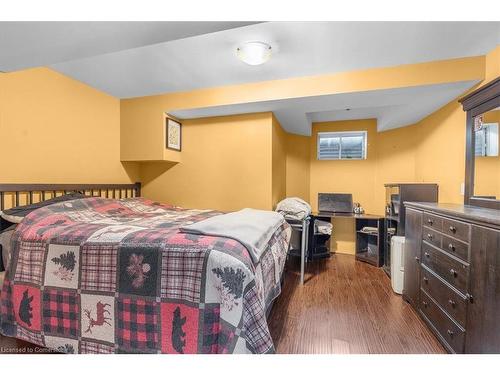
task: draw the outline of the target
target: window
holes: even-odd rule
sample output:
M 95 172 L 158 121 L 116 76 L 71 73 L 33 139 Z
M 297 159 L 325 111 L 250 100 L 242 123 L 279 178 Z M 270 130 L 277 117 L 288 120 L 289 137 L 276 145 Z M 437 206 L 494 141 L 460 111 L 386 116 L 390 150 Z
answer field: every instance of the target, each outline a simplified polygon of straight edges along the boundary
M 355 131 L 353 132 L 324 132 L 318 133 L 318 140 L 317 153 L 318 160 L 359 160 L 366 159 L 366 155 L 367 131 Z

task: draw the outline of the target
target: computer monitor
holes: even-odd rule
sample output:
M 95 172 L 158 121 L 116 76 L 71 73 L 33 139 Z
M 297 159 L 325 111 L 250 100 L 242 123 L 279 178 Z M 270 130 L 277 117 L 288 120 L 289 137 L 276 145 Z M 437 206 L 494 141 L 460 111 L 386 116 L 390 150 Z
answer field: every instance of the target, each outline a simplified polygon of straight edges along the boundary
M 353 213 L 353 205 L 352 194 L 340 193 L 318 193 L 318 210 L 321 212 L 347 213 Z

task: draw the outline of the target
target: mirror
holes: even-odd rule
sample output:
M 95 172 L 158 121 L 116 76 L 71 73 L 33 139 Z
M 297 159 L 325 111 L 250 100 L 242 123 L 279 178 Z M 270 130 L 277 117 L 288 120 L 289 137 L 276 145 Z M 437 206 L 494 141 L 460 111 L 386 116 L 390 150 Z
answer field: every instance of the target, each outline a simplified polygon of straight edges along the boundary
M 499 140 L 500 106 L 491 110 L 478 115 L 473 118 L 474 146 L 474 187 L 473 196 L 488 199 L 500 199 L 500 169 Z

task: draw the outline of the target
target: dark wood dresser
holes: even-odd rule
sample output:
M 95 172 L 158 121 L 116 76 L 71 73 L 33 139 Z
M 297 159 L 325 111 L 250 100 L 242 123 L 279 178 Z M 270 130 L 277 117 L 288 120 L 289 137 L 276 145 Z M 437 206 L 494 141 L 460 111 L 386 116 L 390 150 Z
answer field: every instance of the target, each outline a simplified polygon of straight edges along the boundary
M 491 209 L 451 204 L 425 203 L 406 202 L 406 213 L 405 275 L 403 297 L 421 316 L 449 352 L 456 353 L 500 353 L 500 211 Z

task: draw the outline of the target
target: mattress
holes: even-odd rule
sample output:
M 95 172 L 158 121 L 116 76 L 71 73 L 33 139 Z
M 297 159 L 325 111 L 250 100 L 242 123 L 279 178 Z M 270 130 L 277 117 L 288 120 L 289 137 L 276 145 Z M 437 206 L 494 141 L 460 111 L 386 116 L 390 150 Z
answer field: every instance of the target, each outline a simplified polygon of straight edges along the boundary
M 244 246 L 234 239 L 180 233 L 179 227 L 222 213 L 214 211 L 182 209 L 139 198 L 120 200 L 89 198 L 53 204 L 33 211 L 19 224 L 13 236 L 12 267 L 7 273 L 0 297 L 0 333 L 66 353 L 272 353 L 274 349 L 265 314 L 267 308 L 280 292 L 280 282 L 291 233 L 289 225 L 285 223 L 276 230 L 258 261 L 253 260 Z

